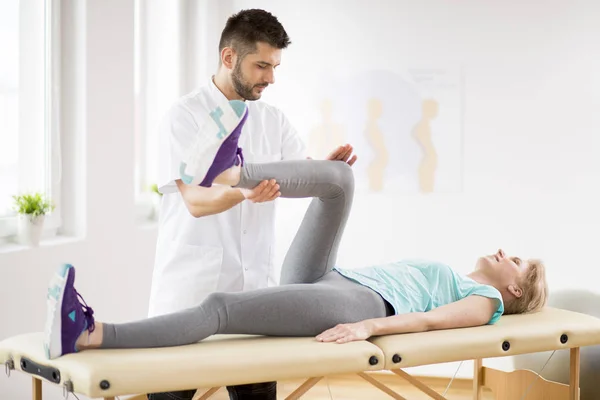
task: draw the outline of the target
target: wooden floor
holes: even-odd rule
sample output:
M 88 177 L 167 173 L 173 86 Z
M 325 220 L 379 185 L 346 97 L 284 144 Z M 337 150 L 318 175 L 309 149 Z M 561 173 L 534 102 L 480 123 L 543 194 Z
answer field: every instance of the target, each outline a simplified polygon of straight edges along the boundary
M 351 400 L 355 399 L 366 400 L 391 399 L 393 398 L 356 375 L 340 375 L 325 378 L 306 393 L 300 400 Z M 402 396 L 410 400 L 431 400 L 431 398 L 408 383 L 398 376 L 387 373 L 370 373 L 369 375 L 375 378 Z M 445 396 L 450 400 L 472 400 L 472 381 L 468 379 L 455 379 Z M 442 395 L 450 379 L 443 378 L 417 377 L 423 382 Z M 304 381 L 278 381 L 278 399 L 283 399 L 298 387 Z M 209 399 L 211 400 L 229 400 L 226 388 L 222 388 Z M 491 392 L 485 389 L 483 400 L 493 400 L 494 398 Z

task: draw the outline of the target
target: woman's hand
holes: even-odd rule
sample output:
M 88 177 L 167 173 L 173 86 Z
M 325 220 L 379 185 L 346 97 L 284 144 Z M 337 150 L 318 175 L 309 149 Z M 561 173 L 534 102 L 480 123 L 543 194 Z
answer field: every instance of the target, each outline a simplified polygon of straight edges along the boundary
M 364 340 L 372 336 L 372 328 L 368 322 L 369 321 L 361 321 L 361 322 L 346 324 L 340 324 L 322 333 L 316 337 L 316 340 L 322 342 L 327 342 L 346 343 L 351 341 Z

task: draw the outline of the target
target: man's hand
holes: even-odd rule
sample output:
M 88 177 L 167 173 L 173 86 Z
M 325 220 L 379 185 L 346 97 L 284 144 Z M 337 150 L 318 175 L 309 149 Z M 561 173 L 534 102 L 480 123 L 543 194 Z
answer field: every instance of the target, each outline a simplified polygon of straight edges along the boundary
M 322 333 L 316 337 L 316 340 L 322 342 L 328 342 L 345 343 L 358 340 L 365 340 L 372 336 L 372 330 L 371 326 L 367 320 L 361 322 L 346 324 L 340 324 Z
M 279 191 L 279 186 L 274 179 L 269 180 L 265 180 L 252 189 L 240 189 L 245 198 L 250 201 L 254 203 L 260 203 L 265 202 L 272 201 L 279 197 L 281 194 Z
M 327 156 L 326 160 L 335 160 L 342 161 L 348 163 L 351 167 L 355 163 L 357 159 L 357 155 L 352 155 L 353 148 L 350 144 L 346 144 L 335 149 Z

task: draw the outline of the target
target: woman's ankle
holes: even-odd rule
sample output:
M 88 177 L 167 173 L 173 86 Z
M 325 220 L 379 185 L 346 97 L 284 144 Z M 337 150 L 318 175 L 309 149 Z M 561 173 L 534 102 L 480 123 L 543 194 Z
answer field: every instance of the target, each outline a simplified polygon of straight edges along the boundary
M 241 166 L 234 166 L 223 172 L 212 181 L 217 184 L 225 185 L 233 187 L 239 184 L 241 177 Z
M 95 329 L 91 332 L 89 330 L 85 330 L 78 338 L 75 345 L 77 350 L 83 350 L 96 348 L 100 347 L 102 343 L 103 333 L 103 324 L 96 321 L 95 325 Z

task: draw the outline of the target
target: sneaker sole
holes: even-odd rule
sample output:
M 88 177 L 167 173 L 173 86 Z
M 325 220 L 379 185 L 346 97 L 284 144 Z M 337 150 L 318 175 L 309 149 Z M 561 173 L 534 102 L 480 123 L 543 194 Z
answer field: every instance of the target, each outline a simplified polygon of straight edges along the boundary
M 223 142 L 233 133 L 248 111 L 247 106 L 242 101 L 232 100 L 227 107 L 218 107 L 212 112 L 207 124 L 203 129 L 209 129 L 217 133 L 207 136 L 199 136 L 186 157 L 187 162 L 180 163 L 180 177 L 183 182 L 190 185 L 198 185 L 202 182 L 213 163 L 216 156 Z M 218 117 L 213 116 L 218 113 L 217 110 L 221 111 L 222 115 Z
M 62 354 L 61 328 L 62 326 L 62 303 L 69 270 L 74 267 L 68 264 L 65 264 L 59 268 L 53 277 L 48 288 L 47 301 L 47 312 L 45 334 L 45 341 L 44 345 L 47 357 L 51 359 L 58 357 Z

